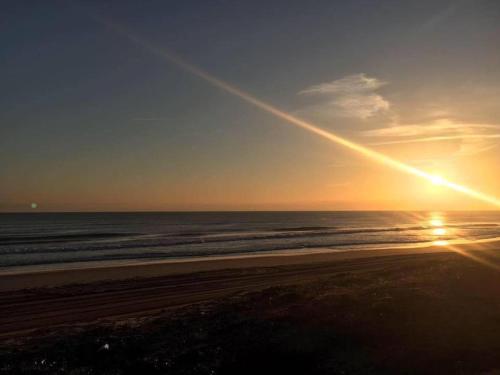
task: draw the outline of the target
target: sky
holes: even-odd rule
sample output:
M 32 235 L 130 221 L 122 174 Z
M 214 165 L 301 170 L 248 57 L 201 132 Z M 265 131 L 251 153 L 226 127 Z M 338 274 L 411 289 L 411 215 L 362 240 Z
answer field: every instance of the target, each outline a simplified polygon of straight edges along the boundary
M 0 211 L 299 210 L 436 210 L 499 209 L 491 205 L 396 170 L 290 124 L 255 107 L 183 69 L 154 51 L 162 50 L 181 56 L 185 61 L 279 109 L 315 125 L 422 170 L 493 196 L 500 197 L 500 105 L 500 4 L 497 0 L 419 1 L 382 0 L 324 1 L 129 1 L 4 1 L 0 9 Z

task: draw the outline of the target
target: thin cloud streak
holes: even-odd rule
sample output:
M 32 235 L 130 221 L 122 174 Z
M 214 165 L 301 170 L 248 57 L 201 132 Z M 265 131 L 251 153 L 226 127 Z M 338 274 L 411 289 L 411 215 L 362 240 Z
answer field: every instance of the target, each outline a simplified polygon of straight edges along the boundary
M 500 134 L 488 134 L 484 135 L 474 134 L 468 135 L 459 135 L 441 136 L 422 138 L 411 139 L 390 141 L 371 143 L 371 145 L 382 145 L 399 144 L 418 143 L 431 142 L 452 140 L 471 139 L 496 139 L 500 138 Z
M 482 124 L 454 122 L 448 119 L 442 119 L 429 124 L 417 124 L 393 126 L 361 132 L 365 137 L 385 138 L 385 140 L 371 143 L 374 146 L 434 142 L 461 141 L 457 155 L 473 155 L 494 148 L 497 144 L 496 140 L 500 138 L 500 126 L 493 124 Z
M 456 122 L 446 119 L 441 119 L 428 124 L 415 124 L 391 126 L 372 130 L 365 131 L 361 134 L 365 136 L 376 137 L 403 137 L 418 136 L 448 132 L 455 132 L 465 134 L 475 133 L 479 130 L 500 129 L 500 125 L 488 124 L 473 124 Z
M 419 29 L 420 32 L 431 32 L 444 23 L 448 18 L 452 17 L 454 13 L 458 10 L 458 8 L 464 4 L 472 2 L 469 0 L 455 0 L 450 3 L 447 7 L 433 15 L 424 23 L 423 23 Z

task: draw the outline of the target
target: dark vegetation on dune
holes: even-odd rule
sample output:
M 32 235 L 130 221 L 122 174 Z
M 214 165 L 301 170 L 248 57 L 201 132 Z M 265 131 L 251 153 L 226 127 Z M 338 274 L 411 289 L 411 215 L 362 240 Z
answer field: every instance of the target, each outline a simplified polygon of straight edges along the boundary
M 455 255 L 444 257 L 438 261 L 421 260 L 376 271 L 332 275 L 323 279 L 301 285 L 272 288 L 211 303 L 183 308 L 141 321 L 101 324 L 97 326 L 59 329 L 46 336 L 21 343 L 5 343 L 0 352 L 0 374 L 295 374 L 435 373 L 442 374 L 494 373 L 500 366 L 500 274 Z

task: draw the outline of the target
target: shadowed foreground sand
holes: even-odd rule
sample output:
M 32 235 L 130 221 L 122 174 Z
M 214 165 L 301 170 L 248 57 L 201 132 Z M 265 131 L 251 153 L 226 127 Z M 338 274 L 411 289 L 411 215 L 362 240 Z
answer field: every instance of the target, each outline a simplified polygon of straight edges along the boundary
M 320 374 L 336 372 L 351 373 L 490 373 L 500 368 L 500 272 L 442 248 L 395 250 L 188 262 L 10 275 L 1 275 L 0 311 L 1 373 L 134 373 L 253 373 L 265 371 Z M 495 243 L 478 246 L 461 246 L 461 251 L 471 251 L 494 265 L 500 264 Z M 33 286 L 50 285 L 46 288 L 9 290 L 27 286 L 30 281 Z M 84 280 L 93 282 L 79 285 L 66 285 L 69 281 L 80 282 Z

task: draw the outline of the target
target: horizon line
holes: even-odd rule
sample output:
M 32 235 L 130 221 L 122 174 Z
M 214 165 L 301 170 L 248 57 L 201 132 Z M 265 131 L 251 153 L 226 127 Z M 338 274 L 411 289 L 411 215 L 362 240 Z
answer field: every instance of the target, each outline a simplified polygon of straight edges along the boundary
M 291 209 L 269 210 L 263 209 L 217 210 L 128 210 L 110 211 L 92 210 L 86 211 L 82 210 L 68 211 L 38 211 L 34 210 L 20 211 L 0 211 L 0 214 L 67 214 L 90 213 L 116 214 L 123 213 L 253 213 L 279 213 L 294 212 L 298 213 L 317 212 L 390 212 L 493 212 L 500 211 L 500 209 L 490 208 L 492 209 L 451 209 L 437 210 L 427 209 L 403 210 L 381 209 L 353 209 L 309 210 Z

